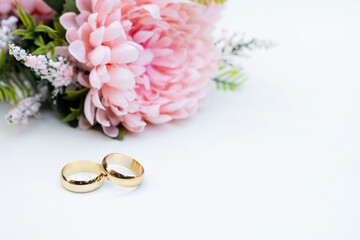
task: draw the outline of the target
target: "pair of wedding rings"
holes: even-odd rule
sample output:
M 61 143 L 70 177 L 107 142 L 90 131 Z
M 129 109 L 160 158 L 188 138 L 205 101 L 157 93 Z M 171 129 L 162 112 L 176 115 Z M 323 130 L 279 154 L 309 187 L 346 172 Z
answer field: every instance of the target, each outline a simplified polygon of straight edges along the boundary
M 106 156 L 103 160 L 101 164 L 95 162 L 89 161 L 81 161 L 73 162 L 68 164 L 62 169 L 61 176 L 61 182 L 63 187 L 69 191 L 79 193 L 84 193 L 94 191 L 102 186 L 105 178 L 111 182 L 118 185 L 123 187 L 132 188 L 136 187 L 142 183 L 144 176 L 144 169 L 142 165 L 134 159 L 128 156 L 121 154 L 113 153 Z M 69 176 L 79 173 L 83 173 L 84 172 L 96 174 L 96 177 L 92 179 L 83 181 L 81 180 L 75 180 L 69 179 Z M 110 165 L 119 165 L 128 169 L 132 171 L 135 175 L 126 175 L 118 172 L 112 169 Z

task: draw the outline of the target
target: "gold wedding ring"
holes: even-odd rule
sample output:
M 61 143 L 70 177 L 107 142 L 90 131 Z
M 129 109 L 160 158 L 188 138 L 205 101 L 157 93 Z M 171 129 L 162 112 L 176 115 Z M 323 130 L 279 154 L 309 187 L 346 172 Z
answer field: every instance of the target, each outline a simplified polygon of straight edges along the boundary
M 104 175 L 101 167 L 98 163 L 90 161 L 78 161 L 67 164 L 62 170 L 61 175 L 61 182 L 64 188 L 72 192 L 80 193 L 84 193 L 93 191 L 101 187 L 103 183 L 104 179 Z M 97 175 L 95 178 L 85 181 L 74 180 L 68 179 L 69 176 L 78 173 L 83 173 L 81 172 L 93 173 Z
M 102 162 L 102 166 L 104 173 L 105 177 L 111 182 L 120 186 L 125 187 L 131 188 L 140 185 L 143 180 L 144 176 L 144 169 L 142 165 L 134 159 L 128 156 L 121 154 L 113 153 L 106 156 Z M 136 176 L 130 176 L 122 174 L 110 168 L 111 164 L 119 165 L 128 169 L 132 171 Z

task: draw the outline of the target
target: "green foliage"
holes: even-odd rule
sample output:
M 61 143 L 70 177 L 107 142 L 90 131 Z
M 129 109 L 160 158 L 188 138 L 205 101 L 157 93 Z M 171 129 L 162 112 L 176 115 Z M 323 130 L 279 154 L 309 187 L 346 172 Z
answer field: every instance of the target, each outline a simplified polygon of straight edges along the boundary
M 217 89 L 220 90 L 225 90 L 235 91 L 244 81 L 245 75 L 242 71 L 241 69 L 233 69 L 226 66 L 221 66 L 219 69 L 221 73 L 217 76 L 214 79 L 217 85 Z
M 22 40 L 27 40 L 30 44 L 30 49 L 32 49 L 32 54 L 37 55 L 46 54 L 47 52 L 51 52 L 51 56 L 54 60 L 56 55 L 55 47 L 60 46 L 66 46 L 67 43 L 64 37 L 65 30 L 61 26 L 58 21 L 54 21 L 54 29 L 50 27 L 45 25 L 41 21 L 37 26 L 35 20 L 35 19 L 26 12 L 23 11 L 20 6 L 16 2 L 18 13 L 19 11 L 20 18 L 22 22 L 26 27 L 26 29 L 19 29 L 15 30 L 12 34 L 16 34 L 22 36 Z
M 1 49 L 0 52 L 0 69 L 5 65 L 6 61 L 6 56 L 5 52 Z
M 62 121 L 65 122 L 71 122 L 78 121 L 80 117 L 83 113 L 84 103 L 86 96 L 89 90 L 88 88 L 82 88 L 82 89 L 74 91 L 69 91 L 64 94 L 66 95 L 62 97 L 62 102 L 69 106 L 68 107 L 67 111 L 64 112 L 63 117 L 64 117 Z
M 234 56 L 238 56 L 243 52 L 246 50 L 253 50 L 257 47 L 255 45 L 257 41 L 254 38 L 250 40 L 245 42 L 240 41 L 232 47 L 232 55 Z M 233 38 L 237 36 L 235 35 L 234 35 Z M 228 61 L 227 63 L 231 65 Z M 232 39 L 231 37 L 230 42 Z
M 66 94 L 63 98 L 65 100 L 73 101 L 79 99 L 87 94 L 89 90 L 88 88 L 84 88 L 76 91 L 67 91 Z
M 64 6 L 65 0 L 44 0 L 45 3 L 54 10 L 58 13 L 61 14 L 64 8 Z
M 113 139 L 121 141 L 124 140 L 126 131 L 124 127 L 121 125 L 119 125 L 119 133 L 117 137 L 113 138 Z
M 84 88 L 74 91 L 69 91 L 65 93 L 65 96 L 61 97 L 61 100 L 57 102 L 55 107 L 59 108 L 60 107 L 62 108 L 62 112 L 61 116 L 63 117 L 62 121 L 68 123 L 72 126 L 76 127 L 81 116 L 82 116 L 86 119 L 84 115 L 84 102 L 89 90 L 88 88 Z M 122 141 L 124 139 L 126 130 L 122 125 L 119 125 L 119 132 L 118 136 L 113 139 Z M 102 127 L 97 123 L 93 128 L 102 132 L 103 132 Z M 60 112 L 57 110 L 58 114 Z
M 65 2 L 63 6 L 63 12 L 62 12 L 63 14 L 67 12 L 75 12 L 77 15 L 79 12 L 79 11 L 76 5 L 76 1 L 74 0 L 65 0 Z
M 34 27 L 36 25 L 35 20 L 34 18 L 30 16 L 27 12 L 24 12 L 18 4 L 16 0 L 16 4 L 17 10 L 19 14 L 21 20 L 25 26 L 29 28 L 30 27 Z
M 17 61 L 11 56 L 7 57 L 3 50 L 1 50 L 0 55 L 0 101 L 7 101 L 12 102 L 16 105 L 20 99 L 28 97 L 37 92 L 36 80 L 32 72 L 26 67 Z
M 222 4 L 226 2 L 228 0 L 193 0 L 191 1 L 197 2 L 201 4 L 203 4 L 207 6 L 208 6 L 212 3 Z
M 81 116 L 82 116 L 86 119 L 84 115 L 84 102 L 89 90 L 88 88 L 84 88 L 74 91 L 70 91 L 66 92 L 64 96 L 60 97 L 59 98 L 59 94 L 54 101 L 53 107 L 63 119 L 61 120 L 70 124 L 71 126 L 76 127 Z M 123 140 L 126 132 L 125 128 L 121 125 L 119 125 L 119 132 L 118 136 L 112 139 L 119 140 Z M 103 132 L 101 126 L 97 123 L 93 128 L 102 132 Z
M 79 12 L 76 6 L 76 1 L 74 0 L 44 0 L 45 3 L 59 14 L 62 14 L 66 12 L 72 12 L 79 13 Z M 90 0 L 89 3 L 90 5 Z
M 19 98 L 18 94 L 16 92 L 14 87 L 9 81 L 6 77 L 4 73 L 3 73 L 1 74 L 0 75 L 0 101 L 11 101 L 15 104 L 16 104 Z
M 82 104 L 77 108 L 70 108 L 70 113 L 63 119 L 61 120 L 64 122 L 70 122 L 75 120 L 79 120 L 79 119 L 83 112 L 83 104 Z
M 71 111 L 67 101 L 62 99 L 63 98 L 59 95 L 57 95 L 52 99 L 51 104 L 51 106 L 56 113 L 62 118 L 65 118 Z M 69 122 L 70 125 L 74 127 L 76 127 L 77 124 L 73 123 L 74 122 Z

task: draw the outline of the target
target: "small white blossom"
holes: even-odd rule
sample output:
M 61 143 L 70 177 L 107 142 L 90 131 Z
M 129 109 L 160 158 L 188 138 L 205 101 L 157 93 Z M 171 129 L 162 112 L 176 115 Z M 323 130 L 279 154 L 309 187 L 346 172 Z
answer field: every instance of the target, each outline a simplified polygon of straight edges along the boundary
M 19 19 L 14 16 L 10 16 L 9 18 L 1 20 L 0 27 L 0 49 L 2 49 L 6 51 L 8 47 L 8 44 L 14 40 L 15 39 L 15 35 L 10 34 L 17 28 L 16 24 L 18 20 Z
M 28 53 L 23 49 L 13 44 L 9 44 L 9 53 L 14 56 L 16 60 L 20 61 L 26 66 L 30 68 L 34 72 L 36 76 L 42 79 L 50 82 L 54 87 L 57 94 L 60 90 L 60 88 L 68 86 L 72 83 L 75 76 L 74 68 L 70 62 L 66 58 L 60 57 L 57 58 L 57 61 L 54 61 L 44 55 L 33 55 Z
M 28 55 L 25 50 L 14 44 L 9 44 L 9 54 L 14 56 L 17 61 L 25 61 Z
M 247 40 L 243 35 L 239 37 L 236 33 L 229 37 L 227 30 L 223 29 L 221 34 L 215 44 L 219 49 L 221 54 L 219 61 L 219 71 L 213 80 L 216 82 L 218 89 L 233 90 L 240 86 L 243 81 L 247 78 L 243 72 L 241 61 L 241 57 L 246 57 L 247 50 L 253 50 L 263 48 L 267 49 L 274 46 L 273 42 L 266 41 L 262 41 L 254 38 L 249 40 Z
M 264 49 L 268 49 L 274 47 L 275 43 L 268 41 L 260 40 L 255 38 L 248 40 L 243 35 L 239 36 L 235 34 L 229 37 L 227 31 L 223 29 L 221 36 L 215 44 L 218 46 L 221 51 L 221 65 L 227 65 L 236 68 L 241 68 L 241 57 L 246 57 L 246 50 Z
M 41 103 L 45 101 L 47 101 L 46 100 L 48 96 L 48 89 L 46 85 L 39 85 L 38 88 L 38 93 L 35 95 L 21 100 L 16 107 L 9 111 L 5 118 L 11 124 L 23 123 L 24 124 L 28 123 L 28 119 L 31 117 L 36 117 L 36 118 L 40 116 L 39 109 L 40 111 Z

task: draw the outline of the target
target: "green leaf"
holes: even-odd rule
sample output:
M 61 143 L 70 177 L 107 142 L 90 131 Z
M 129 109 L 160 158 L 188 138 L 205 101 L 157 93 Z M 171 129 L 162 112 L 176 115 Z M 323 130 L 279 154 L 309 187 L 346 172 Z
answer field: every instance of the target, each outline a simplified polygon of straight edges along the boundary
M 61 14 L 63 10 L 63 5 L 64 7 L 65 0 L 44 0 L 44 2 L 58 13 Z
M 0 97 L 1 101 L 7 100 L 5 101 L 11 101 L 15 103 L 15 105 L 17 101 L 16 96 L 14 93 L 15 92 L 10 89 L 12 88 L 8 88 L 0 85 Z
M 26 35 L 29 31 L 24 29 L 18 29 L 14 31 L 10 34 L 22 35 Z
M 59 97 L 54 105 L 59 105 L 54 107 L 56 107 L 57 108 L 62 106 L 58 104 L 65 104 L 65 105 L 67 109 L 65 109 L 65 118 L 61 121 L 69 123 L 71 126 L 75 127 L 78 125 L 78 121 L 83 114 L 84 110 L 84 103 L 86 96 L 87 93 L 89 89 L 88 88 L 84 88 L 76 91 L 70 91 L 66 92 L 66 96 L 60 97 Z
M 35 19 L 29 14 L 26 12 L 25 13 L 30 25 L 30 27 L 35 27 L 36 25 Z
M 192 0 L 190 1 L 201 3 L 199 4 L 203 4 L 207 6 L 208 6 L 212 3 L 222 4 L 226 2 L 228 0 Z
M 124 127 L 120 125 L 119 128 L 119 133 L 117 137 L 113 138 L 113 139 L 121 141 L 124 140 L 126 131 Z
M 219 70 L 222 70 L 226 68 L 228 66 L 224 65 L 222 66 L 221 67 L 220 65 Z
M 1 86 L 0 87 L 0 100 L 2 103 L 5 99 L 4 100 L 5 96 L 5 92 L 4 94 Z
M 6 72 L 4 72 L 5 76 L 9 80 L 18 88 L 16 89 L 19 89 L 21 93 L 23 98 L 30 95 L 30 91 L 29 90 L 21 80 L 19 82 L 19 79 L 21 79 L 17 74 L 15 78 L 13 74 Z M 14 74 L 16 73 L 14 72 L 13 72 Z
M 56 95 L 54 99 L 50 102 L 53 109 L 61 118 L 65 118 L 70 112 L 69 106 L 68 102 L 64 101 L 61 97 L 60 95 Z
M 82 100 L 79 104 L 81 105 L 79 107 L 75 109 L 76 108 L 70 108 L 70 113 L 63 119 L 61 120 L 64 122 L 71 122 L 75 120 L 79 120 L 81 115 L 83 114 L 83 109 L 84 103 Z
M 28 17 L 22 9 L 17 2 L 18 1 L 15 1 L 16 3 L 17 10 L 19 14 L 21 20 L 26 27 L 31 27 L 32 25 L 32 23 L 30 19 L 28 19 Z
M 23 36 L 22 39 L 23 40 L 33 40 L 35 37 L 33 33 L 31 32 L 29 32 Z
M 49 26 L 45 25 L 40 22 L 37 26 L 33 17 L 23 11 L 19 5 L 17 5 L 21 19 L 24 23 L 26 25 L 26 29 L 18 29 L 13 32 L 13 34 L 17 34 L 22 36 L 22 40 L 31 40 L 26 42 L 27 44 L 27 48 L 31 49 L 32 53 L 36 55 L 45 54 L 49 52 L 51 53 L 51 57 L 55 60 L 56 54 L 55 47 L 60 46 L 65 46 L 68 44 L 65 38 L 65 29 L 61 26 L 59 22 L 58 17 L 55 17 L 54 23 L 54 29 Z M 56 0 L 56 3 L 61 2 L 65 2 L 65 0 Z M 56 31 L 59 30 L 59 32 Z
M 16 73 L 18 72 L 22 73 L 22 75 L 30 85 L 31 88 L 33 92 L 37 92 L 38 91 L 37 86 L 36 80 L 33 73 L 32 74 L 31 70 L 23 65 L 16 67 L 17 70 Z
M 62 36 L 66 34 L 66 31 L 63 27 L 59 22 L 58 20 L 53 22 L 54 28 L 57 33 Z
M 5 65 L 6 59 L 6 55 L 4 51 L 2 50 L 0 50 L 0 68 L 1 68 Z
M 235 91 L 238 87 L 242 85 L 242 84 L 246 79 L 245 80 L 245 75 L 242 70 L 243 69 L 234 69 L 230 67 L 225 65 L 226 66 L 220 66 L 219 69 L 223 72 L 217 75 L 213 80 L 215 81 L 218 90 L 222 90 L 227 91 L 225 90 Z
M 63 14 L 67 12 L 73 12 L 77 14 L 79 13 L 79 11 L 76 5 L 76 1 L 74 0 L 65 0 L 65 2 L 63 6 Z
M 64 122 L 70 122 L 76 120 L 79 115 L 78 111 L 72 111 L 71 113 L 67 115 L 64 119 L 61 120 Z M 72 108 L 71 110 L 73 110 Z
M 0 101 L 9 101 L 16 105 L 20 99 L 28 97 L 34 93 L 36 93 L 37 89 L 30 91 L 28 86 L 32 86 L 32 84 L 24 74 L 19 74 L 23 69 L 27 70 L 27 67 L 23 66 L 20 62 L 16 61 L 13 56 L 8 56 L 2 68 L 0 68 Z
M 85 88 L 75 91 L 70 91 L 66 92 L 66 96 L 63 97 L 64 100 L 67 100 L 71 101 L 76 100 L 85 95 L 86 95 L 89 90 L 89 88 Z
M 42 46 L 44 47 L 40 47 L 36 49 L 36 50 L 31 53 L 34 55 L 42 55 L 47 53 L 48 51 L 48 47 L 46 46 Z
M 9 89 L 14 89 L 14 91 L 16 98 L 20 98 L 19 97 L 21 91 L 22 98 L 25 98 L 38 92 L 36 80 L 34 76 L 29 69 L 20 62 L 16 60 L 12 55 L 8 56 L 4 65 L 0 70 L 0 84 L 7 87 Z M 16 103 L 16 99 L 12 99 L 13 102 Z
M 47 33 L 50 38 L 52 39 L 56 39 L 58 36 L 58 34 L 56 33 L 49 32 Z
M 51 57 L 52 59 L 56 59 L 56 52 L 55 48 L 52 48 L 51 51 Z
M 45 43 L 42 36 L 40 34 L 35 40 L 34 42 L 36 46 L 37 45 L 38 47 L 42 47 L 46 44 Z
M 56 31 L 53 29 L 45 25 L 41 24 L 39 24 L 39 25 L 35 27 L 34 31 L 37 32 L 45 32 L 49 34 L 56 34 Z

